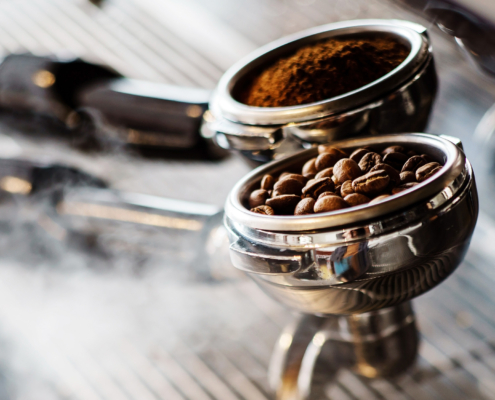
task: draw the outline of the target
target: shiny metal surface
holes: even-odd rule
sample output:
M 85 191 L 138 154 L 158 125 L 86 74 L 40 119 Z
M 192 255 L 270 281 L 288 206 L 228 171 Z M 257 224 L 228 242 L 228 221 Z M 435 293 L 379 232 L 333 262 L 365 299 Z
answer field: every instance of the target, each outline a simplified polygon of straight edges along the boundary
M 301 400 L 311 398 L 315 390 L 315 376 L 318 372 L 318 361 L 325 360 L 326 381 L 335 380 L 340 369 L 350 369 L 368 378 L 391 377 L 401 374 L 413 364 L 416 358 L 418 345 L 418 333 L 416 329 L 415 316 L 409 301 L 398 306 L 377 311 L 349 316 L 332 316 L 324 318 L 308 315 L 297 318 L 281 333 L 272 356 L 270 368 L 270 382 L 279 400 Z
M 205 116 L 203 134 L 208 137 L 217 134 L 219 145 L 249 152 L 247 156 L 260 161 L 266 161 L 291 152 L 291 145 L 303 148 L 303 143 L 326 142 L 359 135 L 382 133 L 422 131 L 426 125 L 436 91 L 436 77 L 430 44 L 424 27 L 406 21 L 392 20 L 362 20 L 326 25 L 284 38 L 265 46 L 236 64 L 222 77 L 210 103 L 210 111 Z M 235 88 L 252 70 L 304 44 L 325 38 L 337 37 L 343 35 L 391 35 L 411 48 L 411 53 L 401 65 L 380 79 L 361 88 L 340 96 L 312 104 L 288 107 L 251 107 L 235 101 Z M 290 143 L 288 151 L 286 142 Z
M 352 146 L 344 141 L 342 147 L 348 149 L 371 145 L 387 146 L 396 143 L 423 144 L 421 150 L 445 162 L 444 173 L 430 179 L 423 187 L 431 197 L 427 197 L 419 191 L 402 192 L 402 205 L 394 207 L 393 200 L 383 202 L 375 213 L 372 207 L 362 206 L 354 210 L 303 217 L 266 216 L 261 227 L 256 220 L 250 222 L 250 229 L 243 229 L 245 215 L 253 214 L 246 209 L 243 215 L 241 200 L 265 173 L 279 173 L 298 161 L 304 161 L 311 157 L 314 151 L 309 150 L 298 160 L 297 156 L 259 168 L 234 188 L 226 206 L 226 224 L 230 231 L 232 261 L 235 266 L 250 273 L 260 286 L 278 300 L 290 307 L 307 313 L 324 314 L 350 314 L 366 312 L 392 306 L 413 298 L 431 289 L 447 277 L 460 263 L 467 249 L 478 216 L 478 202 L 475 182 L 471 168 L 462 151 L 450 141 L 429 135 L 414 134 L 351 140 Z M 241 262 L 236 249 L 241 245 L 250 248 Z M 300 261 L 288 268 L 288 256 Z M 234 208 L 230 203 L 236 200 L 239 208 Z M 251 268 L 247 267 L 251 258 Z

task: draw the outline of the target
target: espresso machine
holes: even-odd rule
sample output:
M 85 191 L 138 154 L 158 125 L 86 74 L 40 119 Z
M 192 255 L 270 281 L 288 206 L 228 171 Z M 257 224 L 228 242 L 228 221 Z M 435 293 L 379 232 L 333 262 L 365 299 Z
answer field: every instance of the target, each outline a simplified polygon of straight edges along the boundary
M 281 333 L 273 355 L 270 373 L 270 382 L 279 399 L 304 399 L 310 397 L 314 371 L 319 358 L 326 358 L 330 365 L 328 379 L 341 368 L 349 368 L 368 378 L 396 376 L 408 369 L 415 360 L 418 344 L 414 313 L 410 300 L 440 284 L 460 263 L 467 249 L 478 215 L 477 191 L 471 167 L 464 154 L 460 140 L 447 136 L 437 136 L 415 133 L 425 129 L 436 93 L 437 83 L 431 47 L 425 27 L 404 21 L 361 20 L 333 24 L 311 29 L 267 45 L 228 70 L 215 90 L 203 128 L 204 135 L 214 135 L 219 143 L 257 161 L 275 160 L 255 170 L 236 185 L 229 196 L 225 209 L 225 223 L 229 232 L 231 261 L 235 267 L 248 273 L 263 290 L 280 302 L 305 314 Z M 385 148 L 392 145 L 408 146 L 419 154 L 427 153 L 446 163 L 443 175 L 416 192 L 387 203 L 319 215 L 282 217 L 253 214 L 245 208 L 246 198 L 265 174 L 276 176 L 296 165 L 301 165 L 317 154 L 314 144 L 330 142 L 349 153 L 363 147 Z M 324 38 L 390 35 L 410 47 L 411 53 L 400 67 L 372 84 L 335 98 L 308 105 L 271 108 L 250 107 L 235 101 L 236 89 L 251 72 L 302 45 Z
M 448 397 L 449 389 L 429 389 L 433 378 L 448 377 L 446 387 L 458 385 L 466 394 L 479 393 L 463 380 L 455 380 L 456 365 L 466 365 L 469 377 L 479 374 L 486 397 L 488 372 L 470 358 L 451 361 L 454 366 L 434 362 L 439 352 L 449 348 L 431 340 L 431 333 L 417 322 L 424 318 L 426 300 L 412 300 L 431 290 L 432 307 L 440 328 L 446 330 L 440 310 L 452 311 L 443 303 L 472 304 L 461 289 L 456 299 L 446 279 L 455 271 L 467 252 L 478 217 L 478 193 L 471 164 L 479 160 L 467 138 L 440 124 L 435 102 L 439 90 L 435 59 L 443 56 L 432 39 L 437 33 L 434 23 L 451 36 L 480 69 L 491 74 L 490 12 L 481 17 L 477 8 L 453 2 L 400 2 L 422 16 L 372 15 L 380 19 L 365 19 L 367 12 L 334 23 L 312 22 L 309 30 L 289 29 L 292 33 L 253 51 L 223 73 L 215 75 L 210 90 L 153 84 L 125 78 L 123 69 L 99 68 L 88 80 L 71 86 L 70 96 L 61 97 L 55 84 L 62 70 L 87 63 L 73 60 L 31 58 L 27 75 L 35 77 L 23 91 L 35 91 L 29 102 L 13 102 L 15 85 L 9 86 L 21 56 L 8 57 L 0 74 L 0 102 L 4 111 L 33 112 L 58 120 L 64 135 L 74 138 L 160 149 L 215 148 L 238 154 L 257 168 L 239 180 L 229 192 L 223 213 L 219 208 L 108 189 L 102 181 L 85 175 L 81 185 L 64 193 L 55 192 L 41 219 L 86 242 L 106 231 L 108 248 L 116 244 L 117 254 L 128 239 L 126 232 L 134 233 L 132 245 L 141 252 L 146 246 L 161 250 L 171 243 L 167 232 L 187 225 L 196 237 L 185 236 L 183 249 L 194 248 L 198 256 L 190 263 L 199 270 L 194 279 L 244 281 L 234 271 L 244 271 L 271 298 L 294 313 L 291 321 L 284 320 L 271 356 L 268 379 L 271 393 L 261 383 L 267 374 L 249 375 L 256 363 L 243 365 L 241 357 L 223 370 L 202 354 L 173 372 L 161 369 L 178 393 L 168 398 L 194 398 L 194 390 L 185 390 L 185 376 L 195 376 L 208 398 L 263 398 L 296 399 L 329 398 L 417 398 L 422 393 L 435 393 L 431 398 Z M 446 165 L 441 174 L 417 190 L 384 203 L 334 214 L 299 217 L 268 217 L 251 214 L 244 206 L 247 195 L 265 173 L 279 173 L 316 155 L 316 144 L 331 142 L 349 151 L 360 147 L 404 144 L 416 151 L 432 154 Z M 348 94 L 316 104 L 278 109 L 255 109 L 235 101 L 235 90 L 247 74 L 305 43 L 343 35 L 392 36 L 411 50 L 402 66 L 373 83 Z M 422 363 L 426 357 L 420 346 L 428 346 L 432 369 L 414 370 L 418 356 Z M 18 170 L 52 170 L 45 164 L 20 164 Z M 261 334 L 241 344 L 247 348 L 266 341 Z M 332 395 L 317 393 L 318 384 L 333 388 Z M 418 391 L 399 379 L 412 376 Z M 257 305 L 261 297 L 257 292 L 245 301 Z M 22 177 L 34 188 L 39 181 L 27 175 Z M 209 368 L 221 378 L 215 389 Z M 233 266 L 219 260 L 227 250 Z M 485 323 L 478 326 L 485 338 L 490 332 Z M 440 100 L 444 110 L 450 98 L 443 93 Z M 479 287 L 489 285 L 473 274 Z M 267 353 L 266 349 L 249 351 L 249 355 Z M 489 116 L 485 118 L 485 132 L 491 128 Z M 471 330 L 468 317 L 458 319 Z M 17 205 L 22 193 L 11 193 Z M 148 377 L 132 363 L 145 382 Z M 265 311 L 271 324 L 277 318 Z M 353 384 L 342 383 L 342 376 L 352 380 Z M 236 368 L 244 372 L 248 379 L 236 374 Z M 489 312 L 479 307 L 487 322 Z M 104 379 L 90 383 L 96 388 Z M 462 279 L 470 273 L 460 271 Z M 40 69 L 49 73 L 35 74 Z

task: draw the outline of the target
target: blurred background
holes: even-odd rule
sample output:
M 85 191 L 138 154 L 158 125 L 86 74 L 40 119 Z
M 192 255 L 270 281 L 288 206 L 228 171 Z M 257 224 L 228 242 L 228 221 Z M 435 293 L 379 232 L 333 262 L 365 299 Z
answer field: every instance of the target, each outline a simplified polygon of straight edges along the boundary
M 449 2 L 362 0 L 0 0 L 0 18 L 0 132 L 0 399 L 127 399 L 255 400 L 274 398 L 266 380 L 271 351 L 283 327 L 292 319 L 291 312 L 268 298 L 253 283 L 230 267 L 221 222 L 221 209 L 231 187 L 252 168 L 238 154 L 221 152 L 195 136 L 188 142 L 157 143 L 152 129 L 113 130 L 98 116 L 72 112 L 49 96 L 56 69 L 49 59 L 31 58 L 20 64 L 7 55 L 27 53 L 40 57 L 53 56 L 61 63 L 71 63 L 74 57 L 109 67 L 107 74 L 154 82 L 140 91 L 160 101 L 160 88 L 179 101 L 186 92 L 189 96 L 177 113 L 190 117 L 186 132 L 195 131 L 211 90 L 228 67 L 263 44 L 299 30 L 335 21 L 364 18 L 403 18 L 426 25 L 431 36 L 440 85 L 428 132 L 460 137 L 476 172 L 481 208 L 477 229 L 465 262 L 444 284 L 414 302 L 423 338 L 418 363 L 408 374 L 392 380 L 367 380 L 343 369 L 334 377 L 315 382 L 314 399 L 495 399 L 495 269 L 495 206 L 495 144 L 492 134 L 495 123 L 495 82 L 491 76 L 495 63 L 491 31 L 495 18 L 494 5 L 480 0 L 463 4 Z M 41 67 L 45 73 L 34 77 L 28 88 L 19 78 Z M 131 107 L 128 115 L 149 111 Z M 176 89 L 156 84 L 177 85 L 192 89 Z M 103 141 L 93 137 L 93 130 L 102 132 Z M 69 74 L 65 82 L 70 86 L 74 78 Z

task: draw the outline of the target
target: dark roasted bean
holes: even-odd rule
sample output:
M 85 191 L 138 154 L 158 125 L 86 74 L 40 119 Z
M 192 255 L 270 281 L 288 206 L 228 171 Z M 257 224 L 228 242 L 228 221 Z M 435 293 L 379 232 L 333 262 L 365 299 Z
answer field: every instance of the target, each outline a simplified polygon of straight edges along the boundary
M 296 195 L 283 195 L 267 199 L 266 204 L 272 208 L 277 215 L 289 215 L 294 213 L 294 209 L 301 200 L 301 197 Z
M 408 182 L 410 183 L 405 183 L 393 189 L 392 190 L 392 194 L 396 194 L 408 189 L 409 189 L 419 184 L 416 182 Z
M 401 184 L 404 184 L 412 182 L 416 182 L 416 177 L 414 172 L 408 171 L 404 171 L 406 172 L 401 172 L 400 175 Z
M 377 170 L 382 170 L 386 171 L 390 178 L 390 179 L 394 185 L 396 185 L 400 184 L 400 173 L 394 168 L 387 164 L 380 163 L 382 164 L 378 164 L 371 169 L 370 172 L 373 172 Z
M 290 177 L 284 177 L 284 179 L 278 181 L 274 186 L 274 193 L 277 193 L 273 197 L 288 194 L 301 195 L 302 188 L 305 185 L 298 180 L 289 178 Z
M 262 178 L 261 185 L 261 189 L 268 190 L 274 189 L 273 188 L 275 181 L 275 180 L 272 175 L 268 174 L 267 174 Z
M 269 196 L 268 191 L 263 189 L 257 189 L 259 190 L 254 190 L 251 194 L 249 198 L 249 204 L 250 208 L 254 208 L 261 205 L 264 205 Z
M 354 180 L 352 184 L 353 190 L 357 193 L 368 195 L 374 195 L 379 194 L 389 185 L 390 179 L 386 171 L 382 170 L 376 170 L 378 171 L 371 172 Z
M 386 149 L 382 151 L 382 155 L 384 156 L 389 153 L 395 152 L 404 153 L 405 155 L 406 151 L 406 149 L 402 146 L 397 145 L 393 146 L 390 146 L 386 148 Z
M 302 175 L 298 174 L 294 174 L 288 173 L 290 174 L 285 175 L 279 179 L 279 181 L 287 179 L 294 179 L 299 181 L 303 186 L 307 183 L 308 179 Z
M 314 175 L 318 172 L 315 166 L 316 157 L 312 159 L 308 160 L 304 165 L 302 169 L 302 175 L 309 178 L 310 179 L 308 175 L 312 174 Z
M 294 215 L 301 215 L 312 214 L 314 213 L 314 209 L 315 201 L 314 199 L 309 197 L 310 198 L 305 198 L 300 201 L 297 205 L 294 212 Z
M 261 205 L 251 209 L 250 211 L 256 213 L 266 215 L 273 215 L 275 214 L 273 209 L 269 206 L 265 205 Z
M 319 178 L 321 179 L 316 179 L 308 182 L 306 186 L 303 188 L 302 192 L 304 197 L 311 197 L 317 199 L 320 194 L 326 191 L 333 191 L 335 187 L 333 181 L 329 178 Z
M 382 195 L 375 198 L 369 202 L 370 205 L 375 204 L 381 202 L 387 198 L 391 196 L 387 194 L 384 195 Z
M 348 205 L 352 207 L 367 203 L 371 200 L 366 196 L 362 194 L 357 193 L 353 193 L 348 195 L 343 199 L 348 203 Z
M 410 157 L 417 155 L 417 153 L 413 150 L 411 150 L 407 152 L 406 155 L 408 155 Z
M 309 179 L 305 186 L 308 186 L 314 183 L 317 179 Z
M 348 158 L 345 159 L 342 159 L 337 162 L 334 167 L 333 171 L 334 175 L 339 183 L 343 183 L 348 180 L 353 180 L 363 174 L 358 164 L 354 161 Z
M 327 168 L 333 167 L 337 161 L 339 161 L 342 157 L 336 154 L 330 153 L 321 153 L 316 159 L 315 163 L 315 167 L 317 171 L 321 171 Z
M 339 197 L 336 193 L 329 191 L 327 191 L 322 193 L 318 196 L 318 200 L 319 199 L 326 196 L 335 196 Z
M 343 183 L 340 189 L 341 196 L 344 198 L 348 195 L 354 193 L 354 191 L 352 187 L 352 180 L 348 180 Z
M 315 179 L 318 179 L 326 177 L 331 178 L 333 175 L 333 167 L 329 167 L 331 168 L 327 168 L 321 171 L 316 174 Z
M 347 153 L 340 149 L 327 144 L 322 144 L 318 146 L 318 153 L 321 154 L 326 153 L 333 154 L 338 157 L 340 158 L 338 159 L 346 158 L 348 157 Z
M 381 163 L 382 159 L 380 155 L 371 151 L 363 156 L 359 163 L 359 166 L 362 172 L 365 173 L 370 172 L 371 168 L 380 163 Z
M 315 213 L 327 212 L 347 208 L 348 204 L 341 198 L 337 196 L 326 196 L 316 201 L 314 208 Z
M 359 163 L 361 159 L 362 159 L 364 155 L 370 152 L 369 150 L 364 148 L 361 148 L 354 151 L 349 158 L 356 162 L 357 163 Z
M 406 155 L 402 153 L 396 152 L 392 152 L 394 153 L 389 153 L 384 156 L 383 159 L 383 163 L 387 164 L 399 171 L 401 171 L 404 164 L 408 159 L 409 157 Z
M 409 171 L 415 173 L 418 168 L 426 164 L 427 163 L 424 157 L 420 156 L 413 156 L 408 159 L 404 164 L 402 168 L 401 172 L 405 172 Z
M 421 167 L 416 170 L 416 179 L 418 182 L 422 182 L 435 174 L 440 171 L 441 167 L 442 168 L 440 164 L 436 162 L 431 162 Z

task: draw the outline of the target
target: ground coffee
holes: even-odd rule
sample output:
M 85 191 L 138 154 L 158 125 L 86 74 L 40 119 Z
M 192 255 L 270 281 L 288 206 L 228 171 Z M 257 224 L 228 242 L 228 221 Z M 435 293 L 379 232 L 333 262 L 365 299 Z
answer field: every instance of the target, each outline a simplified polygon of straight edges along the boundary
M 361 87 L 377 79 L 386 74 L 396 67 L 407 57 L 409 50 L 403 45 L 391 38 L 374 38 L 369 39 L 348 39 L 344 40 L 332 39 L 303 47 L 290 56 L 280 59 L 251 80 L 239 96 L 240 101 L 251 106 L 264 107 L 276 107 L 297 105 L 315 102 L 334 97 Z

